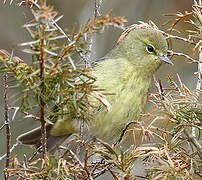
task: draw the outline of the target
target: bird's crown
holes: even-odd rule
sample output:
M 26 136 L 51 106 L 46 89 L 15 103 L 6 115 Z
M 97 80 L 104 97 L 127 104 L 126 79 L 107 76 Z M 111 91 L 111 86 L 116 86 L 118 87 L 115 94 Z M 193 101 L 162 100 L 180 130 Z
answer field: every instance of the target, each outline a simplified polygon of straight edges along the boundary
M 131 31 L 138 29 L 154 29 L 158 31 L 159 31 L 158 27 L 151 21 L 148 22 L 150 23 L 146 23 L 142 21 L 139 21 L 139 24 L 133 24 L 125 28 L 125 29 L 121 34 L 117 42 L 118 43 L 122 41 Z

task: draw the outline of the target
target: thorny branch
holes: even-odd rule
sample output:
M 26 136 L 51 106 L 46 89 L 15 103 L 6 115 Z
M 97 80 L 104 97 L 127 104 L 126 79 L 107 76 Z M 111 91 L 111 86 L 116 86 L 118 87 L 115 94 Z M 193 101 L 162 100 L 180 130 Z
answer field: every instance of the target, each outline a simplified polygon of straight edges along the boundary
M 58 159 L 54 157 L 39 159 L 31 163 L 24 160 L 24 162 L 19 162 L 17 158 L 13 158 L 12 164 L 14 168 L 6 169 L 7 172 L 18 177 L 26 179 L 31 178 L 45 179 L 55 175 L 60 178 L 91 179 L 98 177 L 107 171 L 112 175 L 114 179 L 123 178 L 128 179 L 133 178 L 131 174 L 133 165 L 137 157 L 144 157 L 148 165 L 148 176 L 152 179 L 161 177 L 165 179 L 172 176 L 192 178 L 194 173 L 198 171 L 201 160 L 197 155 L 198 151 L 194 149 L 199 147 L 197 143 L 200 136 L 201 127 L 200 120 L 201 117 L 200 112 L 196 112 L 191 108 L 201 109 L 201 105 L 197 98 L 196 94 L 186 87 L 179 78 L 180 88 L 171 78 L 170 83 L 172 88 L 164 88 L 162 82 L 157 83 L 158 93 L 153 95 L 153 102 L 158 108 L 164 112 L 171 123 L 175 123 L 176 127 L 171 131 L 157 127 L 152 123 L 160 118 L 158 114 L 154 116 L 148 115 L 152 120 L 148 127 L 144 127 L 144 123 L 130 122 L 122 132 L 119 140 L 116 145 L 120 142 L 125 134 L 132 131 L 126 131 L 130 125 L 134 123 L 139 129 L 145 137 L 154 136 L 161 140 L 156 144 L 155 148 L 153 144 L 147 144 L 148 147 L 131 148 L 126 151 L 119 150 L 117 146 L 108 144 L 99 140 L 92 142 L 86 142 L 78 137 L 72 140 L 73 143 L 78 143 L 85 151 L 84 164 L 76 154 L 68 150 L 69 144 L 65 148 L 65 155 Z M 49 85 L 51 81 L 45 84 L 44 77 L 48 78 L 60 76 L 63 78 L 56 78 L 50 89 L 54 87 L 60 87 L 64 85 L 59 83 L 62 79 L 69 84 L 71 88 L 59 89 L 60 94 L 67 92 L 64 96 L 53 96 L 51 100 L 57 101 L 58 104 L 62 104 L 59 108 L 73 101 L 74 105 L 81 111 L 80 116 L 84 114 L 89 107 L 84 105 L 88 104 L 87 99 L 85 95 L 95 89 L 91 84 L 96 80 L 89 76 L 87 72 L 74 67 L 74 60 L 70 54 L 78 51 L 79 47 L 79 42 L 83 42 L 84 36 L 91 35 L 97 27 L 104 27 L 111 24 L 115 26 L 123 27 L 123 18 L 117 17 L 111 17 L 107 15 L 99 17 L 99 11 L 100 1 L 96 1 L 95 8 L 95 16 L 94 21 L 89 22 L 75 35 L 68 37 L 64 36 L 63 30 L 59 30 L 70 44 L 60 47 L 50 43 L 51 45 L 46 47 L 46 38 L 43 27 L 39 34 L 32 32 L 33 38 L 37 38 L 34 34 L 40 37 L 38 40 L 25 45 L 31 45 L 32 55 L 37 58 L 40 71 L 37 75 L 36 68 L 30 68 L 25 62 L 16 62 L 3 59 L 2 62 L 8 67 L 7 71 L 17 76 L 19 81 L 22 80 L 26 82 L 26 88 L 31 87 L 32 90 L 39 86 L 37 82 L 35 86 L 35 76 L 40 85 L 40 103 L 40 117 L 34 116 L 28 111 L 23 111 L 26 115 L 38 120 L 40 118 L 42 125 L 42 147 L 45 155 L 45 121 L 44 119 L 46 102 L 44 99 L 44 85 Z M 201 45 L 193 40 L 164 33 L 167 37 L 177 39 L 189 43 L 197 47 Z M 178 14 L 177 18 L 171 26 L 170 33 L 183 18 L 193 15 L 193 13 L 187 13 L 183 14 Z M 188 140 L 184 138 L 183 133 L 187 134 L 184 130 L 188 127 L 194 127 L 198 130 L 193 139 L 192 136 L 188 135 Z M 179 53 L 171 52 L 171 55 L 185 56 L 189 61 L 196 63 L 201 64 L 201 47 L 200 49 L 200 57 L 198 61 L 183 53 Z M 51 21 L 52 25 L 56 26 L 52 16 L 47 18 L 46 13 L 53 13 L 51 8 L 40 9 L 47 21 Z M 183 147 L 185 142 L 189 144 L 193 144 L 193 150 L 196 152 L 191 152 Z M 72 82 L 72 79 L 80 79 L 89 79 L 80 84 Z M 26 0 L 20 5 L 32 5 L 33 0 Z M 55 40 L 59 37 L 51 31 L 51 38 Z M 201 85 L 197 83 L 198 94 L 201 94 Z M 66 64 L 64 65 L 66 56 L 72 65 Z M 59 93 L 54 88 L 54 91 L 48 91 L 47 96 L 52 93 Z M 83 98 L 79 98 L 78 94 L 84 95 Z M 201 74 L 199 79 L 198 83 L 201 83 Z M 77 103 L 82 101 L 82 107 Z M 201 73 L 200 66 L 197 74 Z M 45 6 L 44 1 L 39 1 Z M 96 161 L 91 160 L 96 157 Z M 86 88 L 87 84 L 91 87 Z M 41 24 L 41 28 L 45 24 Z M 59 49 L 59 53 L 55 49 Z M 81 56 L 85 53 L 81 52 Z M 57 117 L 54 113 L 53 117 Z M 157 130 L 160 134 L 155 131 L 152 130 Z M 48 52 L 50 56 L 47 57 Z
M 6 160 L 5 169 L 4 175 L 6 180 L 10 179 L 9 178 L 9 173 L 5 170 L 8 169 L 9 168 L 10 158 L 10 141 L 11 137 L 10 124 L 8 108 L 8 74 L 6 73 L 5 72 L 3 76 L 4 82 L 4 117 L 5 121 L 6 135 L 6 143 L 7 147 Z
M 193 12 L 185 12 L 184 14 L 180 13 L 174 14 L 167 14 L 164 16 L 177 16 L 177 17 L 173 23 L 170 29 L 168 34 L 171 34 L 176 25 L 183 19 L 188 16 L 194 15 L 193 14 Z
M 40 87 L 41 91 L 40 102 L 41 107 L 40 108 L 40 114 L 41 130 L 41 140 L 42 148 L 43 158 L 47 157 L 46 156 L 46 130 L 45 113 L 45 103 L 42 96 L 44 96 L 44 76 L 43 78 L 44 70 L 44 59 L 45 53 L 43 47 L 44 49 L 44 41 L 45 35 L 44 37 L 45 29 L 44 31 L 44 26 L 42 23 L 41 27 L 41 31 L 40 48 L 40 54 L 39 58 L 40 70 L 40 77 L 41 83 Z

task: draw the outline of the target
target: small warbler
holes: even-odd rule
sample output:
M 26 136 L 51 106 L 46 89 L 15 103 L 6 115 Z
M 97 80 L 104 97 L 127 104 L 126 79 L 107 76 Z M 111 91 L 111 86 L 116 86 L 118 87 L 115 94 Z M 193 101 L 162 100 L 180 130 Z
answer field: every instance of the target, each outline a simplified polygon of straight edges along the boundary
M 93 74 L 97 79 L 95 83 L 96 86 L 103 89 L 107 92 L 116 94 L 111 96 L 106 96 L 106 100 L 109 102 L 110 106 L 107 110 L 99 110 L 94 120 L 89 123 L 89 133 L 93 132 L 92 134 L 109 142 L 115 142 L 119 138 L 123 128 L 131 121 L 138 119 L 140 115 L 144 110 L 146 103 L 148 90 L 150 85 L 152 76 L 162 63 L 163 62 L 174 64 L 167 58 L 168 45 L 162 33 L 155 27 L 151 25 L 140 25 L 132 26 L 122 34 L 118 43 L 114 49 L 103 58 L 95 62 L 93 68 Z M 52 151 L 56 146 L 56 145 L 61 143 L 72 134 L 79 132 L 79 128 L 75 125 L 77 120 L 66 117 L 62 119 L 58 119 L 53 125 L 47 125 L 47 147 L 48 151 Z M 40 128 L 38 128 L 23 134 L 16 139 L 23 144 L 34 145 L 39 148 L 41 133 Z

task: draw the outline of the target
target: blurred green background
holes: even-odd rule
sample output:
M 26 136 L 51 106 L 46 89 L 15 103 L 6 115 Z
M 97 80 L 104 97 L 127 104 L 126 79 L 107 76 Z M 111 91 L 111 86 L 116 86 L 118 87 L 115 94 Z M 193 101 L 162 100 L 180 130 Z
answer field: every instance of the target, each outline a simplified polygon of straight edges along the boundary
M 171 18 L 163 16 L 163 14 L 170 13 L 183 12 L 186 10 L 191 11 L 192 0 L 103 0 L 100 12 L 103 14 L 112 10 L 112 15 L 124 16 L 128 20 L 127 25 L 133 24 L 139 21 L 147 21 L 152 20 L 159 28 L 166 31 L 171 24 L 163 26 Z M 0 49 L 5 49 L 11 52 L 25 60 L 30 61 L 30 56 L 22 52 L 18 46 L 19 43 L 26 42 L 31 40 L 26 30 L 22 27 L 26 22 L 30 22 L 32 19 L 32 15 L 29 7 L 25 6 L 18 7 L 17 2 L 14 0 L 11 6 L 8 0 L 6 4 L 0 3 Z M 64 29 L 72 29 L 75 25 L 79 26 L 85 23 L 88 19 L 93 17 L 94 9 L 94 0 L 47 0 L 50 4 L 54 5 L 54 9 L 58 11 L 58 15 L 65 15 L 58 24 Z M 157 73 L 157 77 L 161 79 L 166 83 L 166 75 L 173 75 L 175 78 L 177 71 L 185 84 L 192 90 L 195 88 L 197 78 L 192 74 L 197 70 L 197 66 L 193 64 L 190 65 L 186 59 L 177 57 L 173 57 L 174 66 L 164 65 Z M 117 39 L 121 33 L 121 29 L 107 28 L 105 33 L 97 35 L 94 39 L 93 45 L 92 60 L 104 56 L 115 44 Z M 30 119 L 24 119 L 22 114 L 18 112 L 16 117 L 12 123 L 11 121 L 12 145 L 16 142 L 15 138 L 20 134 L 37 126 L 39 124 Z M 178 41 L 173 41 L 173 49 L 176 51 L 181 51 L 192 55 L 190 46 Z M 0 131 L 0 157 L 5 153 L 6 149 L 5 129 Z M 3 86 L 2 75 L 1 76 L 1 82 L 0 111 L 1 114 L 0 119 L 0 125 L 2 125 L 4 120 Z M 18 146 L 12 154 L 13 155 L 17 153 L 19 157 L 23 158 L 23 153 L 31 152 L 29 147 Z M 190 28 L 192 27 L 180 22 L 177 28 L 180 29 Z M 176 32 L 177 35 L 185 36 L 188 34 L 181 29 L 181 34 Z M 4 164 L 4 160 L 0 164 L 0 170 L 3 170 Z M 16 93 L 16 90 L 12 90 L 9 95 L 10 96 Z M 151 91 L 153 92 L 156 90 L 151 87 Z M 9 102 L 11 106 L 15 103 Z M 10 117 L 12 117 L 12 111 Z

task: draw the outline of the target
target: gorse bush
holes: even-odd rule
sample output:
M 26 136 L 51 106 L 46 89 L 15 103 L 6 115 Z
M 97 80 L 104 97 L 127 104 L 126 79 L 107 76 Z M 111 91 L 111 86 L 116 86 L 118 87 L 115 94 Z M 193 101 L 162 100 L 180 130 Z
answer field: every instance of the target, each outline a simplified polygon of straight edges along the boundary
M 193 46 L 193 51 L 200 56 L 196 60 L 188 54 L 170 50 L 170 56 L 184 56 L 190 63 L 190 67 L 194 62 L 199 66 L 196 75 L 198 79 L 195 90 L 188 89 L 178 74 L 176 83 L 172 77 L 168 77 L 169 88 L 164 88 L 163 82 L 155 80 L 157 92 L 149 94 L 149 99 L 153 104 L 154 113 L 143 114 L 140 121 L 131 121 L 132 126 L 127 125 L 120 134 L 120 140 L 115 144 L 111 145 L 97 138 L 87 141 L 83 139 L 82 132 L 83 121 L 89 121 L 94 118 L 96 109 L 89 101 L 90 97 L 94 96 L 102 103 L 107 106 L 104 96 L 96 96 L 96 92 L 100 91 L 106 96 L 111 94 L 103 89 L 99 89 L 94 85 L 96 78 L 91 74 L 92 69 L 89 57 L 92 52 L 91 40 L 94 34 L 103 32 L 109 26 L 130 31 L 134 26 L 124 27 L 125 18 L 117 16 L 113 16 L 109 13 L 101 16 L 99 12 L 100 2 L 95 0 L 95 16 L 78 29 L 70 31 L 65 31 L 57 23 L 62 18 L 45 0 L 36 1 L 30 0 L 21 1 L 19 5 L 29 6 L 33 17 L 32 21 L 23 26 L 29 33 L 31 40 L 20 44 L 24 52 L 31 55 L 31 64 L 22 57 L 17 57 L 3 49 L 0 50 L 0 71 L 4 79 L 4 83 L 5 121 L 1 129 L 6 128 L 7 153 L 1 159 L 6 158 L 4 173 L 5 180 L 11 177 L 20 179 L 94 179 L 108 172 L 113 179 L 132 179 L 141 177 L 133 174 L 134 164 L 139 157 L 143 159 L 145 170 L 145 177 L 141 178 L 152 179 L 202 179 L 202 147 L 201 143 L 202 121 L 202 96 L 201 92 L 202 52 L 201 38 L 202 34 L 202 1 L 194 1 L 192 11 L 173 15 L 173 22 L 168 33 L 162 32 L 170 43 L 174 39 Z M 8 94 L 9 88 L 15 79 L 15 87 L 20 88 L 20 95 L 17 100 L 20 104 L 20 110 L 25 116 L 40 121 L 42 134 L 40 152 L 42 156 L 34 161 L 37 151 L 30 159 L 26 155 L 23 161 L 11 152 L 16 145 L 12 147 L 10 122 L 8 118 L 9 113 Z M 58 118 L 67 114 L 73 119 L 77 118 L 81 123 L 81 131 L 79 135 L 75 135 L 65 146 L 58 147 L 59 155 L 49 155 L 46 151 L 46 123 L 54 123 Z M 189 32 L 188 38 L 175 35 L 173 31 L 184 18 L 192 25 L 194 30 Z M 125 150 L 117 145 L 128 132 L 133 135 L 134 144 Z M 137 148 L 135 144 L 136 139 L 134 131 L 139 131 L 143 139 L 158 139 L 153 143 L 147 143 Z M 166 122 L 163 128 L 155 126 L 156 121 Z M 72 143 L 77 145 L 76 153 L 72 149 Z M 144 119 L 150 119 L 149 124 L 144 123 Z M 39 111 L 38 115 L 34 115 L 33 111 Z M 142 27 L 149 24 L 141 22 Z M 179 31 L 186 31 L 186 29 L 179 29 Z M 81 151 L 83 156 L 78 155 Z M 12 78 L 12 83 L 8 80 Z M 154 25 L 151 21 L 150 25 Z

